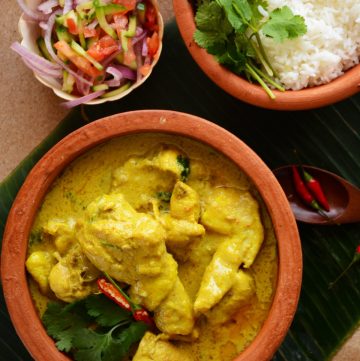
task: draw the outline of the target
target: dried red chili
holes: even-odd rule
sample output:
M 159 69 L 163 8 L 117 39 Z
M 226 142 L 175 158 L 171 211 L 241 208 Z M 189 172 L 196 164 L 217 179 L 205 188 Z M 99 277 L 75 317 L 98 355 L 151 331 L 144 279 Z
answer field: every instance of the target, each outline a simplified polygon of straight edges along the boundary
M 307 187 L 310 191 L 316 200 L 326 211 L 330 211 L 330 209 L 328 201 L 318 180 L 315 179 L 312 175 L 307 172 L 302 168 L 302 173 Z
M 294 185 L 297 193 L 300 197 L 302 201 L 311 207 L 319 212 L 324 211 L 314 197 L 307 188 L 304 182 L 301 177 L 299 172 L 296 166 L 292 166 Z

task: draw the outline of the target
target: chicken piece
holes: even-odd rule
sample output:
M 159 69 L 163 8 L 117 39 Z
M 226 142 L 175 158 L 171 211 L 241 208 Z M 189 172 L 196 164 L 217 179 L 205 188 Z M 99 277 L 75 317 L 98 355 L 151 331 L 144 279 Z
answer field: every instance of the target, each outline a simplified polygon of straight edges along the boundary
M 150 332 L 146 332 L 140 343 L 137 351 L 132 361 L 191 361 L 194 359 L 187 353 L 182 349 L 176 347 L 175 345 L 164 339 L 162 335 L 155 335 Z
M 76 237 L 74 234 L 74 227 L 76 223 L 75 220 L 71 219 L 65 220 L 57 220 L 59 219 L 50 220 L 43 228 L 43 230 L 45 237 L 50 236 L 53 240 L 54 243 L 57 250 L 61 255 L 65 255 L 72 246 L 77 242 Z
M 171 335 L 188 335 L 192 332 L 194 325 L 194 320 L 192 304 L 181 282 L 178 277 L 173 289 L 166 298 L 154 312 L 154 318 L 156 325 L 161 332 Z
M 200 199 L 198 193 L 186 184 L 181 181 L 177 181 L 173 189 L 172 195 L 170 201 L 170 215 L 174 218 L 184 220 L 191 222 L 198 222 L 200 215 Z
M 248 273 L 244 271 L 239 270 L 235 277 L 235 281 L 233 285 L 230 290 L 226 293 L 221 302 L 214 306 L 210 311 L 205 314 L 207 318 L 209 323 L 214 324 L 221 324 L 226 322 L 243 306 L 250 303 L 252 298 L 251 298 L 255 293 L 255 283 L 253 277 Z
M 148 154 L 141 156 L 133 156 L 119 168 L 115 170 L 113 175 L 112 190 L 113 193 L 123 193 L 127 201 L 137 210 L 147 210 L 152 199 L 162 192 L 171 192 L 177 180 L 181 178 L 181 175 L 184 170 L 182 163 L 178 161 L 186 156 L 175 147 L 163 145 L 152 150 Z
M 59 261 L 51 270 L 49 277 L 49 283 L 51 290 L 55 293 L 56 297 L 66 302 L 72 302 L 86 297 L 97 289 L 95 281 L 98 277 L 100 273 L 90 262 L 80 248 L 79 244 L 75 244 L 63 258 L 59 257 Z
M 87 218 L 83 224 L 79 223 L 79 241 L 83 250 L 92 263 L 100 270 L 108 273 L 117 280 L 131 285 L 131 294 L 135 302 L 140 303 L 152 312 L 165 299 L 174 286 L 177 276 L 177 264 L 171 255 L 167 253 L 165 245 L 165 231 L 158 221 L 151 216 L 144 213 L 139 213 L 127 202 L 122 194 L 103 195 L 89 205 L 86 212 Z
M 169 247 L 170 251 L 176 247 L 183 248 L 187 246 L 195 237 L 202 236 L 205 234 L 205 230 L 203 226 L 195 222 L 191 222 L 186 220 L 182 220 L 173 218 L 167 214 L 165 214 L 160 216 L 160 221 L 166 231 L 166 245 Z
M 170 201 L 170 213 L 158 215 L 158 218 L 166 230 L 166 245 L 170 252 L 174 255 L 177 260 L 184 261 L 188 258 L 189 254 L 188 245 L 194 241 L 196 237 L 200 237 L 205 234 L 205 230 L 203 226 L 198 223 L 200 215 L 200 200 L 197 192 L 183 182 L 178 181 L 174 187 Z M 154 212 L 155 214 L 159 214 L 159 212 Z
M 205 313 L 223 298 L 225 294 L 233 285 L 239 267 L 249 268 L 254 261 L 263 241 L 264 235 L 257 202 L 253 198 L 250 193 L 237 190 L 233 188 L 215 188 L 207 202 L 204 213 L 201 219 L 204 225 L 214 231 L 227 235 L 217 249 L 210 263 L 206 268 L 194 306 L 195 314 Z
M 29 256 L 26 262 L 26 268 L 33 278 L 38 284 L 41 291 L 44 294 L 48 293 L 49 289 L 49 281 L 48 279 L 52 268 L 57 262 L 55 258 L 49 252 L 43 251 L 35 251 Z
M 193 317 L 191 303 L 177 275 L 177 264 L 171 255 L 166 251 L 165 240 L 166 232 L 158 221 L 148 214 L 136 212 L 124 198 L 122 194 L 103 195 L 89 205 L 86 212 L 87 220 L 78 224 L 78 231 L 79 241 L 85 253 L 97 268 L 108 273 L 118 281 L 127 283 L 131 286 L 129 292 L 134 302 L 141 304 L 149 310 L 158 312 L 162 321 L 161 329 L 168 330 L 174 330 L 175 325 L 170 325 L 173 321 L 184 317 L 183 325 L 179 324 L 179 333 L 191 333 L 193 324 Z M 171 302 L 173 298 L 178 300 L 182 304 L 181 308 L 172 308 L 173 313 L 172 318 L 168 317 L 168 309 L 172 306 Z

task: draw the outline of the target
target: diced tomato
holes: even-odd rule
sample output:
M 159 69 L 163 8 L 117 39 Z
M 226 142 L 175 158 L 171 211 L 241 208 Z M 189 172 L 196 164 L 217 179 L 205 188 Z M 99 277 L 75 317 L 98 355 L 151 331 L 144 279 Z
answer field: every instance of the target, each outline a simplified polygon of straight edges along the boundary
M 87 51 L 87 53 L 97 61 L 101 61 L 105 58 L 113 53 L 119 49 L 119 47 L 116 42 L 111 36 L 107 35 L 105 35 L 96 42 L 90 46 L 90 47 Z
M 75 23 L 74 19 L 71 18 L 67 18 L 69 19 L 66 19 L 67 26 L 70 33 L 74 35 L 75 35 L 79 34 L 79 30 L 76 23 Z
M 57 50 L 60 53 L 72 62 L 75 66 L 86 74 L 94 78 L 99 77 L 102 73 L 102 72 L 95 68 L 88 60 L 83 57 L 78 55 L 70 46 L 69 44 L 62 40 L 54 44 L 54 46 Z
M 84 36 L 85 38 L 89 38 L 94 37 L 98 35 L 98 33 L 96 29 L 91 29 L 87 27 L 85 27 L 84 30 Z
M 158 31 L 157 16 L 157 14 L 154 6 L 149 2 L 146 3 L 145 22 L 144 27 L 149 30 L 154 31 Z
M 135 9 L 136 4 L 136 0 L 113 0 L 113 3 L 119 4 L 124 6 L 127 10 L 124 12 L 121 13 L 125 13 L 127 12 Z
M 129 37 L 128 42 L 128 49 L 125 53 L 124 51 L 124 64 L 128 66 L 132 66 L 135 61 L 136 61 L 136 56 L 133 47 L 132 41 Z
M 152 36 L 149 39 L 149 37 L 146 39 L 148 48 L 148 52 L 149 56 L 153 57 L 157 52 L 159 47 L 160 42 L 158 33 L 156 32 L 154 32 Z
M 150 64 L 144 64 L 144 65 L 140 67 L 139 72 L 140 70 L 141 75 L 145 76 L 150 72 L 151 66 Z
M 114 21 L 113 26 L 115 29 L 119 38 L 121 38 L 121 32 L 127 28 L 128 21 L 128 17 L 126 15 L 120 14 L 115 14 L 113 17 Z

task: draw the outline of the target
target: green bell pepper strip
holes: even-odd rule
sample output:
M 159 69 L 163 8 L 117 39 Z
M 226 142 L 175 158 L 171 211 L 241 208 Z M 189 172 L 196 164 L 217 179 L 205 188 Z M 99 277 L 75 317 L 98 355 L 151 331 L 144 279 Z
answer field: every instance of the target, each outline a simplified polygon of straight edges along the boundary
M 103 5 L 98 7 L 96 7 L 96 17 L 98 21 L 100 26 L 106 33 L 112 37 L 112 38 L 117 39 L 117 35 L 115 31 L 110 25 L 107 21 Z
M 121 87 L 117 89 L 106 93 L 101 96 L 101 98 L 108 98 L 120 94 L 125 91 L 131 86 L 131 82 L 128 82 Z
M 85 58 L 94 65 L 96 69 L 100 70 L 100 71 L 104 69 L 102 65 L 87 53 L 79 44 L 74 41 L 71 42 L 71 47 L 76 53 Z

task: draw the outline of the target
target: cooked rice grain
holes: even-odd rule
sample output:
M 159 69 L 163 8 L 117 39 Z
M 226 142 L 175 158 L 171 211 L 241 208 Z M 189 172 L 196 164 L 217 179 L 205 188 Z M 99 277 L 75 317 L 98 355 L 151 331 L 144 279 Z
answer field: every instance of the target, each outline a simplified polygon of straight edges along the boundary
M 359 63 L 360 51 L 360 0 L 269 0 L 269 11 L 287 5 L 292 9 L 293 13 L 304 17 L 307 27 L 307 33 L 298 39 L 287 40 L 279 44 L 261 34 L 265 49 L 272 65 L 279 74 L 279 79 L 284 85 L 286 89 L 298 90 L 307 87 L 327 83 L 341 75 L 346 70 Z

